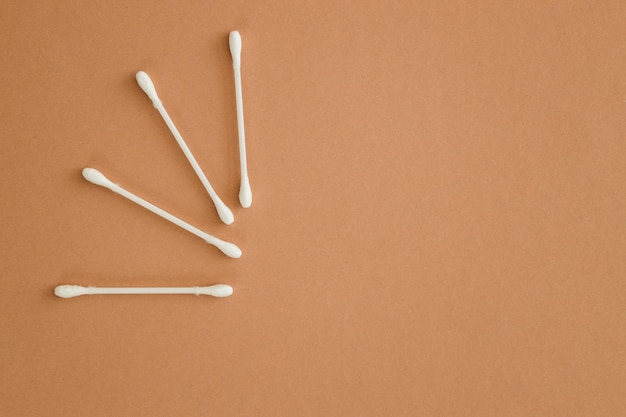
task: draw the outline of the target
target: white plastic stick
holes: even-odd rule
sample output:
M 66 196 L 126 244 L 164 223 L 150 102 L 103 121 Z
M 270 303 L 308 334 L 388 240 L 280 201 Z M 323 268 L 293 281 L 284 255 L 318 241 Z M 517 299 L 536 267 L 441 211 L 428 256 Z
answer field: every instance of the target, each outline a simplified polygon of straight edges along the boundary
M 207 191 L 213 202 L 217 211 L 219 218 L 226 224 L 230 224 L 234 222 L 234 217 L 231 211 L 219 197 L 200 167 L 178 130 L 169 116 L 157 94 L 156 90 L 152 81 L 146 72 L 140 71 L 135 74 L 137 82 L 141 88 L 151 100 L 154 106 L 158 111 L 176 140 L 200 180 Z
M 75 285 L 61 285 L 56 287 L 54 291 L 55 295 L 62 298 L 71 298 L 83 295 L 118 294 L 182 294 L 205 295 L 216 297 L 227 297 L 233 294 L 233 287 L 223 284 L 216 285 L 200 287 L 113 287 L 103 288 L 93 287 L 86 287 Z
M 206 241 L 208 243 L 215 246 L 225 254 L 232 258 L 239 258 L 243 252 L 234 244 L 224 241 L 197 228 L 128 191 L 111 181 L 96 169 L 92 168 L 85 168 L 82 172 L 83 177 L 88 181 L 94 184 L 107 188 L 171 222 Z
M 245 138 L 241 75 L 241 54 L 242 44 L 241 37 L 238 31 L 231 31 L 229 35 L 229 46 L 233 62 L 235 85 L 237 117 L 241 173 L 241 180 L 239 196 L 240 204 L 245 208 L 250 208 L 252 201 L 252 196 L 247 169 L 247 164 Z

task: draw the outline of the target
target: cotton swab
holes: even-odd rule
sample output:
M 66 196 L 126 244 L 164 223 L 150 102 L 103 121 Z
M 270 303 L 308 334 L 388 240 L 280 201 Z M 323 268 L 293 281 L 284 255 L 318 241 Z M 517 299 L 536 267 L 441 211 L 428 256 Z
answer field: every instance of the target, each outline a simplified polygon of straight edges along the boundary
M 206 241 L 208 243 L 215 246 L 226 255 L 232 258 L 239 258 L 243 252 L 234 244 L 224 241 L 197 228 L 128 191 L 111 181 L 96 169 L 92 168 L 85 168 L 82 172 L 83 177 L 88 181 L 92 183 L 109 189 L 169 221 Z
M 239 31 L 231 31 L 229 35 L 229 46 L 233 62 L 233 66 L 235 83 L 236 103 L 238 130 L 240 156 L 241 176 L 241 180 L 239 196 L 240 204 L 245 208 L 250 208 L 252 201 L 252 196 L 247 169 L 247 164 L 245 140 L 244 120 L 242 92 L 241 71 L 241 55 L 242 43 Z
M 223 284 L 217 285 L 198 287 L 112 287 L 106 288 L 90 287 L 86 287 L 75 285 L 61 285 L 56 287 L 54 291 L 55 295 L 62 298 L 71 298 L 83 295 L 117 294 L 182 294 L 205 295 L 216 297 L 227 297 L 233 294 L 233 287 Z
M 223 202 L 219 197 L 203 172 L 178 130 L 169 116 L 157 94 L 156 90 L 152 81 L 148 74 L 142 71 L 136 72 L 136 79 L 138 84 L 141 88 L 151 100 L 154 106 L 158 111 L 176 140 L 178 144 L 205 188 L 213 202 L 217 211 L 219 218 L 226 224 L 230 224 L 234 222 L 234 217 L 231 211 Z

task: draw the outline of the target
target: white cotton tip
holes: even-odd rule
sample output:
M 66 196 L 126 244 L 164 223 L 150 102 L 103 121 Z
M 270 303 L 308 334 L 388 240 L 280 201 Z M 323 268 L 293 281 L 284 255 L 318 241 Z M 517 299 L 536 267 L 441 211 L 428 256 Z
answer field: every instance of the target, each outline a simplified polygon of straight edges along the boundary
M 240 203 L 242 207 L 247 208 L 251 207 L 252 199 L 252 194 L 248 178 L 244 177 L 241 182 L 239 196 Z
M 106 188 L 113 189 L 115 186 L 115 184 L 107 178 L 99 171 L 93 168 L 83 168 L 82 173 L 83 177 L 88 181 L 92 183 Z
M 206 242 L 213 244 L 221 251 L 226 255 L 232 258 L 240 258 L 242 254 L 242 252 L 240 248 L 238 248 L 235 244 L 223 241 L 218 242 L 220 243 Z
M 223 284 L 220 284 L 211 286 L 203 288 L 206 291 L 202 291 L 202 293 L 216 297 L 227 297 L 233 294 L 233 289 L 231 286 Z
M 241 63 L 241 56 L 242 42 L 240 34 L 238 31 L 231 31 L 229 35 L 229 45 L 234 67 L 240 67 Z
M 232 224 L 234 221 L 234 216 L 231 210 L 220 200 L 215 202 L 215 206 L 219 217 L 222 221 L 224 223 L 228 225 Z
M 87 294 L 87 289 L 84 287 L 76 285 L 62 285 L 56 287 L 54 291 L 55 295 L 62 298 L 70 298 Z
M 145 71 L 140 71 L 136 73 L 136 78 L 137 82 L 140 87 L 151 100 L 155 107 L 160 101 L 153 83 L 151 79 Z

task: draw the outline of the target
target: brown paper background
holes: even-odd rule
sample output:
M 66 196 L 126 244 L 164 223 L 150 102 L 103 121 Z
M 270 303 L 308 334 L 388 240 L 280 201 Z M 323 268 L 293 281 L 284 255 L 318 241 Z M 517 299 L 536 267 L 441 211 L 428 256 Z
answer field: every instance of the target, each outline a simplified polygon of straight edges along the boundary
M 626 162 L 626 4 L 622 1 L 306 1 L 6 1 L 0 7 L 1 233 L 0 246 L 0 416 L 619 416 L 626 411 Z M 86 166 L 98 168 L 112 180 L 207 231 L 237 243 L 244 250 L 241 260 L 228 259 L 214 248 L 126 200 L 83 180 L 79 171 Z M 215 188 L 236 215 L 234 226 L 221 225 L 202 187 L 166 127 L 133 78 L 137 70 L 149 72 L 166 107 Z M 236 291 L 229 299 L 186 296 L 97 296 L 63 300 L 52 295 L 54 286 L 69 283 L 99 286 L 186 286 L 229 283 Z M 233 81 L 227 36 L 235 28 L 243 35 L 242 69 L 250 177 L 255 200 L 248 211 L 238 206 L 238 155 Z

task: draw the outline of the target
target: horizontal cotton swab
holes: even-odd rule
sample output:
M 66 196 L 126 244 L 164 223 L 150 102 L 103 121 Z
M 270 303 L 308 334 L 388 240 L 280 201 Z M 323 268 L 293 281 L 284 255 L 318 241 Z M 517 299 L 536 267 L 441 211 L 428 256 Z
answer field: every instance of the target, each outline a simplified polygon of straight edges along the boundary
M 151 100 L 154 106 L 158 111 L 176 140 L 200 180 L 207 191 L 214 204 L 220 219 L 226 224 L 230 224 L 234 222 L 234 217 L 231 211 L 219 197 L 205 175 L 176 127 L 164 107 L 157 94 L 156 90 L 152 81 L 148 74 L 142 71 L 136 72 L 136 79 L 138 84 L 141 88 Z
M 225 254 L 232 258 L 239 258 L 243 252 L 233 243 L 226 242 L 195 227 L 173 215 L 128 191 L 111 181 L 96 169 L 92 168 L 85 168 L 82 172 L 83 177 L 88 181 L 94 184 L 107 188 L 171 222 L 206 241 L 208 243 L 215 246 Z
M 238 31 L 232 31 L 229 35 L 229 46 L 233 62 L 234 77 L 235 81 L 236 104 L 240 158 L 241 180 L 239 196 L 240 204 L 245 208 L 250 208 L 252 201 L 252 194 L 248 176 L 245 137 L 244 122 L 241 75 L 241 56 L 242 44 L 241 37 Z
M 182 294 L 205 295 L 216 297 L 227 297 L 233 294 L 233 287 L 223 284 L 216 285 L 200 287 L 112 287 L 106 288 L 90 287 L 86 287 L 75 285 L 61 285 L 56 287 L 54 291 L 55 295 L 62 298 L 71 298 L 83 295 L 120 294 Z

